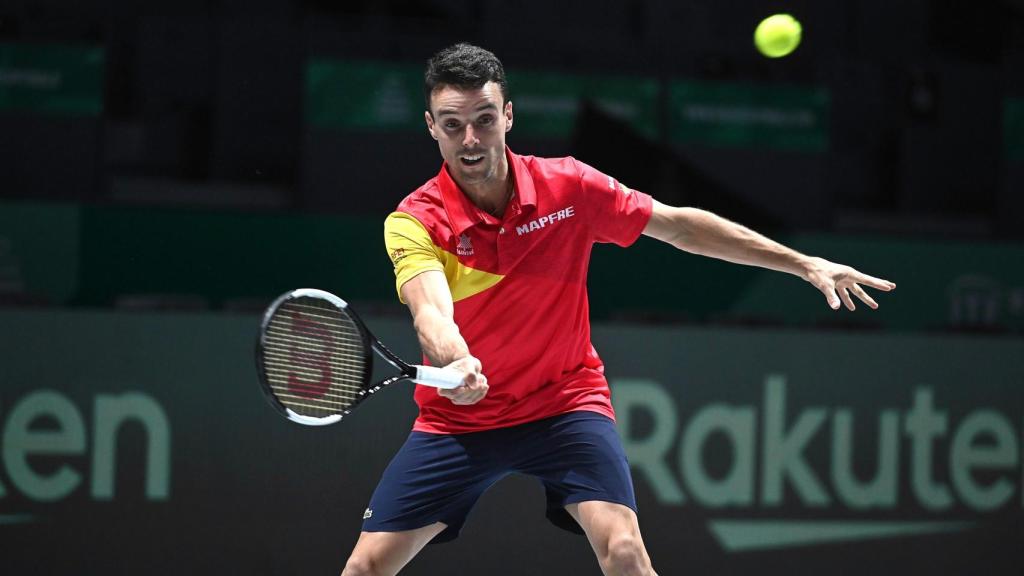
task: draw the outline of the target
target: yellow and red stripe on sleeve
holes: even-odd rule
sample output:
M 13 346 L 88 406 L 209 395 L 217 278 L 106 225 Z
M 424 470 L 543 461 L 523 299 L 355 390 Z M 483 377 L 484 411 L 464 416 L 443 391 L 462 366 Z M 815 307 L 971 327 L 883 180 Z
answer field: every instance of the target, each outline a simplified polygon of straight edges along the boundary
M 434 243 L 425 227 L 412 215 L 402 212 L 393 212 L 385 219 L 385 243 L 388 254 L 393 264 L 396 278 L 396 290 L 401 301 L 401 288 L 408 281 L 419 274 L 429 270 L 437 270 L 444 273 L 454 301 L 459 301 L 484 291 L 501 281 L 504 276 L 475 269 L 460 262 L 457 256 L 445 250 Z

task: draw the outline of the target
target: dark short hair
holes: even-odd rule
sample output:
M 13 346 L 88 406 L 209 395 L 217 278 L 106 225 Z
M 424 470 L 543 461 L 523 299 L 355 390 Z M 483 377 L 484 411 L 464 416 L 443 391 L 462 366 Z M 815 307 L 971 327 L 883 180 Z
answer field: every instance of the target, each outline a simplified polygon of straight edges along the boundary
M 431 95 L 439 86 L 448 85 L 463 89 L 475 89 L 480 88 L 490 81 L 497 83 L 500 87 L 503 98 L 503 104 L 509 100 L 509 91 L 502 63 L 494 54 L 485 49 L 465 43 L 459 43 L 439 51 L 428 60 L 424 76 L 424 92 L 426 108 L 430 111 Z

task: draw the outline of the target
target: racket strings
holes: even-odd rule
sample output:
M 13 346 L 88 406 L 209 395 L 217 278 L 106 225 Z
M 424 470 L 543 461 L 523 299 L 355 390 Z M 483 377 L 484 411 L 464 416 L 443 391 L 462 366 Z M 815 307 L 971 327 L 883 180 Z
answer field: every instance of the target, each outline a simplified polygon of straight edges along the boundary
M 263 361 L 265 374 L 274 394 L 284 406 L 303 416 L 324 417 L 336 414 L 348 409 L 363 394 L 363 386 L 368 369 L 363 335 L 354 320 L 347 314 L 330 303 L 307 297 L 302 297 L 284 303 L 277 309 L 268 323 L 264 341 Z
M 361 373 L 355 371 L 353 367 L 332 362 L 321 364 L 291 361 L 286 355 L 267 354 L 268 359 L 272 361 L 277 361 L 283 364 L 291 362 L 288 366 L 288 372 L 293 373 L 303 378 L 321 378 L 328 368 L 331 374 L 338 374 L 344 377 L 359 379 Z M 272 369 L 277 366 L 271 366 Z
M 349 340 L 341 336 L 334 344 L 334 348 L 339 351 L 354 354 L 361 354 L 364 348 L 361 340 Z M 323 345 L 322 337 L 306 337 L 295 335 L 291 335 L 289 339 L 289 344 L 296 343 L 301 343 L 309 347 L 314 348 Z M 277 342 L 269 342 L 267 345 L 268 349 L 275 350 L 284 350 Z
M 265 347 L 264 352 L 265 356 L 283 363 L 287 363 L 298 370 L 305 369 L 316 369 L 326 364 L 343 372 L 350 372 L 356 379 L 363 373 L 357 369 L 362 367 L 348 362 L 340 361 L 334 356 L 315 355 L 308 352 L 298 350 L 293 346 L 285 348 L 277 345 L 270 345 Z M 348 354 L 362 354 L 362 348 L 353 347 L 342 351 Z

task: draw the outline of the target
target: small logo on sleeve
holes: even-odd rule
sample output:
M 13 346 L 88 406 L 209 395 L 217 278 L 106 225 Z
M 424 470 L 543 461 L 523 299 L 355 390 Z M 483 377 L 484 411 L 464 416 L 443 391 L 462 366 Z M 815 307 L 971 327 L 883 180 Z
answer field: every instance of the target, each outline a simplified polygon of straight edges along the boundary
M 406 255 L 404 248 L 397 248 L 390 253 L 393 264 L 397 266 L 397 265 Z
M 365 519 L 369 519 L 371 518 L 373 514 L 373 510 L 369 508 L 367 508 L 364 512 L 363 517 L 364 521 Z
M 470 256 L 474 255 L 474 250 L 470 239 L 467 234 L 461 234 L 456 249 L 457 255 L 462 256 Z
M 631 190 L 622 182 L 615 181 L 615 179 L 608 175 L 608 190 L 613 190 L 618 189 L 618 192 L 622 192 L 625 196 L 629 196 L 633 191 Z
M 633 191 L 620 182 L 615 181 L 611 176 L 608 176 L 608 185 L 610 190 L 616 190 L 617 187 L 624 195 L 628 195 Z

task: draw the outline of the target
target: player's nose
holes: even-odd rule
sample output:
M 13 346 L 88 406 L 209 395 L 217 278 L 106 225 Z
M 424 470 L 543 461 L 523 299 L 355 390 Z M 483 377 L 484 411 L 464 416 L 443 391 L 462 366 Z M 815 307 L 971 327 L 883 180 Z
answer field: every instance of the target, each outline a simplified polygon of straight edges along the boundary
M 471 147 L 476 145 L 479 143 L 479 139 L 475 135 L 474 129 L 471 124 L 466 126 L 463 143 L 464 147 Z

